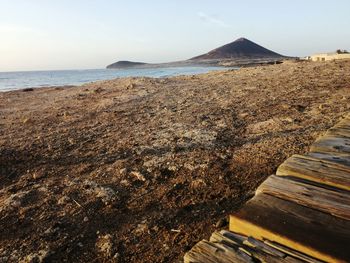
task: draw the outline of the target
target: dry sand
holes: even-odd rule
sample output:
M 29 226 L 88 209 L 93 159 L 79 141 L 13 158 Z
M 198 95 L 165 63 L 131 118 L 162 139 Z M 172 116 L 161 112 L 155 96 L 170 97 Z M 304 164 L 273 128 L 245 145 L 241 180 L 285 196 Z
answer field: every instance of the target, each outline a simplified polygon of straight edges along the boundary
M 256 187 L 285 159 L 292 154 L 306 152 L 313 140 L 350 111 L 350 60 L 324 63 L 288 62 L 283 64 L 210 73 L 196 76 L 182 76 L 162 79 L 134 78 L 97 82 L 79 87 L 61 88 L 48 88 L 0 93 L 0 262 L 38 262 L 42 261 L 101 262 L 177 262 L 198 241 L 209 236 L 215 228 L 225 227 L 225 217 L 236 210 L 249 198 Z

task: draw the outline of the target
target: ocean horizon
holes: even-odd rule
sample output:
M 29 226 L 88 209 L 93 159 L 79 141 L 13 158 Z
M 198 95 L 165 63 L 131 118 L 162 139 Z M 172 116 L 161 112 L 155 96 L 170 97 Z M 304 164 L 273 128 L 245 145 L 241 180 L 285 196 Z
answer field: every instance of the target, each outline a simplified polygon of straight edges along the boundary
M 0 92 L 24 89 L 25 88 L 34 88 L 58 86 L 77 85 L 81 85 L 87 83 L 96 81 L 127 77 L 152 77 L 156 78 L 167 77 L 182 75 L 195 75 L 217 70 L 223 70 L 228 68 L 212 66 L 190 66 L 186 67 L 146 68 L 114 69 L 93 69 L 71 70 L 25 71 L 0 72 Z

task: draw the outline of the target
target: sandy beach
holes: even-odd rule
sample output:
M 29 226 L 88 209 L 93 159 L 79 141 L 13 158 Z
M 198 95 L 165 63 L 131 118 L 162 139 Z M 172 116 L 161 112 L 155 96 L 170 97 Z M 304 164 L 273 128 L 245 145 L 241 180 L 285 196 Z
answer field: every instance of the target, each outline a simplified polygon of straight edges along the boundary
M 199 75 L 155 79 L 149 78 L 129 78 L 91 83 L 77 87 L 44 88 L 0 93 L 0 224 L 2 228 L 0 242 L 0 262 L 65 262 L 180 262 L 185 253 L 198 241 L 209 236 L 216 229 L 225 228 L 227 215 L 238 209 L 249 199 L 256 188 L 284 160 L 293 154 L 306 152 L 310 144 L 350 111 L 350 60 L 331 62 L 286 62 L 282 64 L 227 70 Z

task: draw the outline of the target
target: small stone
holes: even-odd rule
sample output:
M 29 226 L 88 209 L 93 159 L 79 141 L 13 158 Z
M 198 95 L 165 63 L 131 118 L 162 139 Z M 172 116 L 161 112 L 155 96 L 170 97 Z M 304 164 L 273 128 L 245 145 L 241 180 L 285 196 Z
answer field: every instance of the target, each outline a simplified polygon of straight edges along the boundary
M 35 179 L 39 179 L 45 176 L 45 173 L 42 171 L 37 171 L 35 172 L 34 172 L 32 176 L 34 180 Z
M 188 169 L 188 170 L 192 171 L 196 168 L 191 164 L 186 163 L 185 165 L 184 163 L 184 168 Z
M 120 184 L 125 186 L 129 186 L 131 184 L 126 180 L 122 180 L 121 179 Z
M 50 253 L 50 251 L 48 250 L 40 250 L 38 251 L 30 254 L 26 256 L 20 260 L 18 261 L 21 263 L 36 262 L 40 263 L 42 262 L 46 262 L 46 260 L 45 260 Z
M 152 226 L 152 229 L 154 232 L 158 232 L 159 231 L 159 227 L 158 226 L 154 226 L 153 228 Z
M 89 218 L 88 217 L 84 217 L 83 222 L 88 222 L 89 220 Z
M 250 113 L 244 112 L 246 113 L 241 113 L 238 115 L 240 118 L 244 118 L 250 115 L 248 114 Z
M 96 88 L 98 89 L 93 90 L 94 93 L 100 93 L 104 91 L 104 89 L 100 87 Z
M 300 112 L 304 112 L 306 108 L 306 106 L 298 104 L 297 105 L 293 105 L 296 110 Z
M 196 179 L 192 181 L 190 185 L 192 187 L 190 188 L 197 189 L 203 187 L 207 186 L 206 185 L 206 184 L 203 179 Z
M 46 235 L 49 235 L 53 233 L 54 233 L 54 231 L 52 227 L 49 227 L 48 229 L 44 231 L 45 236 Z
M 139 223 L 135 229 L 134 228 L 134 233 L 137 235 L 141 234 L 147 231 L 148 229 L 148 228 L 147 224 L 143 223 L 140 224 Z
M 320 104 L 318 108 L 321 110 L 326 109 L 324 108 L 328 108 L 331 106 L 329 104 L 323 103 L 324 104 Z
M 23 92 L 27 92 L 34 91 L 34 89 L 32 88 L 26 88 L 21 91 Z
M 120 175 L 126 175 L 127 171 L 127 169 L 125 168 L 123 168 L 119 170 Z
M 23 119 L 23 124 L 30 123 L 32 122 L 31 118 L 27 118 Z
M 136 87 L 136 84 L 134 83 L 130 83 L 127 87 L 127 89 L 132 89 Z
M 295 120 L 290 117 L 285 117 L 287 118 L 283 118 L 282 120 L 287 123 L 293 123 L 294 121 Z
M 165 251 L 169 250 L 170 248 L 167 244 L 163 244 L 163 247 Z
M 134 176 L 139 180 L 142 181 L 146 181 L 145 177 L 139 172 L 137 171 L 132 171 L 130 174 Z
M 115 255 L 114 246 L 112 240 L 112 236 L 109 234 L 103 236 L 99 236 L 97 241 L 96 243 L 96 247 L 99 252 L 105 256 L 105 257 L 110 258 L 114 255 Z
M 116 193 L 112 188 L 108 187 L 96 187 L 95 190 L 96 197 L 101 198 L 102 202 L 106 205 L 112 204 L 118 200 Z
M 173 172 L 177 171 L 177 167 L 174 165 L 172 165 L 168 167 L 169 172 L 170 171 L 174 171 Z
M 61 205 L 67 204 L 70 200 L 71 199 L 67 196 L 63 196 L 58 200 L 58 204 Z

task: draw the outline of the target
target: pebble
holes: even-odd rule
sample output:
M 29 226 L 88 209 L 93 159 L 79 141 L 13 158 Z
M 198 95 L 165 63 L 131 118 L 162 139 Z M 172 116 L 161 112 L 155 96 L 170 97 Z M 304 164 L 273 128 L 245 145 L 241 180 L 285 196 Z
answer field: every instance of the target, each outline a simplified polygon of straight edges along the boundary
M 109 234 L 105 234 L 107 235 L 99 236 L 98 238 L 95 247 L 96 245 L 97 250 L 106 257 L 109 258 L 111 258 L 114 254 L 115 256 L 115 249 L 113 243 L 113 239 L 111 235 Z
M 58 204 L 61 205 L 68 203 L 70 200 L 71 199 L 67 196 L 63 196 L 58 200 Z
M 142 181 L 146 181 L 145 177 L 139 172 L 137 171 L 132 171 L 130 174 L 134 176 L 139 180 Z

